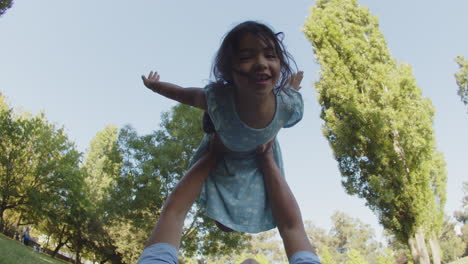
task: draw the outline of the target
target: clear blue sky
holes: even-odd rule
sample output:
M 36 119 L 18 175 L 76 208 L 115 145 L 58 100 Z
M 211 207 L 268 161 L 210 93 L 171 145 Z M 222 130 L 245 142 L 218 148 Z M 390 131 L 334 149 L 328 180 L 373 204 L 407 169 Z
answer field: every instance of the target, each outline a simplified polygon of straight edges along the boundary
M 346 195 L 340 183 L 341 177 L 327 142 L 320 132 L 323 121 L 319 118 L 319 107 L 312 83 L 318 80 L 319 67 L 315 62 L 310 44 L 300 31 L 314 1 L 245 0 L 231 1 L 208 0 L 204 1 L 120 0 L 80 1 L 51 0 L 47 1 L 19 0 L 0 19 L 0 92 L 7 96 L 12 105 L 34 113 L 44 110 L 48 119 L 64 127 L 81 151 L 85 151 L 92 137 L 107 124 L 111 123 L 121 127 L 125 124 L 131 124 L 143 135 L 159 127 L 161 113 L 168 110 L 174 103 L 149 91 L 142 85 L 140 76 L 152 70 L 160 72 L 162 80 L 174 82 L 183 86 L 204 86 L 207 82 L 212 59 L 224 33 L 234 25 L 245 20 L 261 21 L 286 34 L 286 45 L 305 74 L 302 91 L 305 103 L 305 118 L 296 126 L 281 132 L 279 138 L 282 145 L 287 178 L 298 200 L 305 219 L 311 220 L 319 226 L 328 229 L 331 224 L 330 217 L 335 210 L 340 210 L 373 226 L 379 235 L 381 231 L 376 218 L 361 199 Z M 415 76 L 425 96 L 431 98 L 436 110 L 434 126 L 438 147 L 446 156 L 448 175 L 446 212 L 450 215 L 461 206 L 462 182 L 468 180 L 468 144 L 465 139 L 468 134 L 468 113 L 456 93 L 457 88 L 453 75 L 459 69 L 453 59 L 458 55 L 468 56 L 468 36 L 466 29 L 467 0 L 411 0 L 378 1 L 360 0 L 361 4 L 371 9 L 371 13 L 379 17 L 381 27 L 394 57 L 413 66 Z

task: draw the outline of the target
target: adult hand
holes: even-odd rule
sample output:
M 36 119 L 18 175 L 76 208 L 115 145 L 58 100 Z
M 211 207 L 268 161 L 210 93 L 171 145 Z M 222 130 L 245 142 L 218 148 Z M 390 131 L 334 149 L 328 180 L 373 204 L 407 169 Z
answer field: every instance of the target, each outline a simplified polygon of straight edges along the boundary
M 269 157 L 273 157 L 273 146 L 275 139 L 275 138 L 270 141 L 264 144 L 260 145 L 256 148 L 256 152 L 257 158 L 263 159 Z

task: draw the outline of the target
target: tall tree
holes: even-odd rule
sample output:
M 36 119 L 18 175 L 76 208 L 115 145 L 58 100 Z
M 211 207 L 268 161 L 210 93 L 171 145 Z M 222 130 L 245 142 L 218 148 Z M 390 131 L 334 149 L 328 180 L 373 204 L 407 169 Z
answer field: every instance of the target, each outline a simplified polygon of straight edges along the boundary
M 426 237 L 432 239 L 434 263 L 438 263 L 437 244 L 434 240 L 440 232 L 444 214 L 446 174 L 443 155 L 435 150 L 434 132 L 432 128 L 434 111 L 430 100 L 423 98 L 412 74 L 410 66 L 397 63 L 391 56 L 375 16 L 370 15 L 369 10 L 360 6 L 356 0 L 317 0 L 305 24 L 304 33 L 311 42 L 317 59 L 321 66 L 320 79 L 315 85 L 322 108 L 321 117 L 325 122 L 323 132 L 332 148 L 343 178 L 342 182 L 348 194 L 356 195 L 365 199 L 368 206 L 377 214 L 382 225 L 411 246 L 415 263 L 427 263 L 429 259 L 426 243 Z
M 356 252 L 369 263 L 375 263 L 379 252 L 381 251 L 381 247 L 375 239 L 375 232 L 369 225 L 364 223 L 357 218 L 353 218 L 342 212 L 336 211 L 331 218 L 333 224 L 329 232 L 323 229 L 317 227 L 310 222 L 306 222 L 306 231 L 309 237 L 318 251 L 319 255 L 326 254 L 327 258 L 329 258 L 328 262 L 339 263 L 344 263 L 349 258 L 349 254 L 352 249 L 356 251 L 353 256 L 357 255 Z
M 455 74 L 456 82 L 459 88 L 458 90 L 458 94 L 465 105 L 468 105 L 468 61 L 465 60 L 463 56 L 457 56 L 455 60 L 459 66 L 460 70 L 459 72 Z
M 359 251 L 355 249 L 351 249 L 347 254 L 347 259 L 346 264 L 366 264 L 368 263 Z
M 440 238 L 440 243 L 442 254 L 442 263 L 449 263 L 457 259 L 462 256 L 465 250 L 465 246 L 463 242 L 461 237 L 457 235 L 455 229 L 456 223 L 452 222 L 449 217 L 446 217 L 444 223 L 442 231 Z
M 118 263 L 122 262 L 122 255 L 117 252 L 118 248 L 116 243 L 119 239 L 122 232 L 118 232 L 118 228 L 127 229 L 119 223 L 114 223 L 110 220 L 113 218 L 111 207 L 109 209 L 110 189 L 120 175 L 120 170 L 122 166 L 122 159 L 118 147 L 118 128 L 113 125 L 107 125 L 103 130 L 98 132 L 95 137 L 91 140 L 90 144 L 83 167 L 86 172 L 85 180 L 89 190 L 89 198 L 91 202 L 87 212 L 90 219 L 87 228 L 87 233 L 82 235 L 91 242 L 85 245 L 91 244 L 90 250 L 94 253 L 93 257 L 103 261 L 107 260 L 113 263 Z M 123 248 L 126 244 L 120 243 Z
M 113 125 L 107 125 L 103 130 L 97 133 L 95 137 L 91 140 L 85 161 L 84 166 L 87 172 L 86 182 L 90 189 L 91 199 L 96 205 L 108 196 L 108 189 L 113 182 L 120 174 L 121 162 L 120 154 L 118 151 L 118 128 Z
M 87 197 L 84 195 L 85 191 L 83 172 L 79 167 L 81 153 L 75 151 L 69 153 L 61 160 L 62 164 L 55 169 L 52 173 L 57 174 L 57 181 L 53 183 L 48 184 L 48 192 L 34 193 L 34 198 L 29 205 L 31 208 L 29 217 L 34 217 L 39 230 L 48 235 L 51 240 L 55 242 L 52 255 L 54 258 L 59 250 L 69 242 L 73 235 L 74 231 L 84 220 L 84 215 L 82 212 L 82 206 L 87 202 Z
M 22 217 L 33 217 L 37 201 L 46 200 L 57 195 L 55 192 L 63 185 L 62 174 L 58 173 L 67 166 L 75 166 L 68 159 L 78 159 L 79 155 L 75 149 L 73 143 L 69 141 L 64 131 L 48 121 L 43 113 L 33 116 L 27 113 L 15 113 L 5 102 L 4 97 L 0 97 L 0 222 L 0 226 L 3 222 L 3 215 L 6 210 L 13 210 L 25 212 Z
M 463 187 L 464 195 L 462 199 L 462 208 L 460 211 L 456 211 L 454 214 L 455 218 L 461 223 L 462 241 L 464 242 L 465 248 L 464 256 L 468 256 L 468 182 L 463 182 Z
M 11 8 L 13 4 L 13 1 L 11 0 L 0 0 L 0 16 L 1 16 L 5 13 L 7 9 Z

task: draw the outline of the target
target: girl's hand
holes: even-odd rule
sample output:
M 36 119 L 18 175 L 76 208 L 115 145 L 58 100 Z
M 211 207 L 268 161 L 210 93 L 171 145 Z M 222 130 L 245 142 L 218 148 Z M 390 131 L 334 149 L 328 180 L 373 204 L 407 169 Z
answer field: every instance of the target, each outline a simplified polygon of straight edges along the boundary
M 157 92 L 156 90 L 159 83 L 160 75 L 156 72 L 151 71 L 148 76 L 148 78 L 147 78 L 143 75 L 142 74 L 142 79 L 145 86 L 151 90 L 155 92 Z
M 301 89 L 301 88 L 300 84 L 303 78 L 303 71 L 299 71 L 298 73 L 292 75 L 288 82 L 288 84 L 292 87 L 297 91 Z

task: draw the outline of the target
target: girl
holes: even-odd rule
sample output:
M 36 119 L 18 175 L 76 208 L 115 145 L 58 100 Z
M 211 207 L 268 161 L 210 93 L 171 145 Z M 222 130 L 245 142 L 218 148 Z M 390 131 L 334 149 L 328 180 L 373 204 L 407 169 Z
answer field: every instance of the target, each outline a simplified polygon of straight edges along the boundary
M 211 119 L 213 127 L 226 147 L 230 150 L 211 172 L 203 187 L 200 200 L 206 211 L 206 215 L 215 220 L 220 228 L 226 231 L 231 229 L 243 232 L 256 233 L 274 228 L 275 226 L 265 191 L 262 174 L 255 159 L 255 150 L 258 145 L 264 144 L 275 138 L 280 128 L 292 126 L 302 119 L 303 101 L 299 91 L 303 72 L 293 74 L 290 66 L 291 62 L 295 65 L 291 56 L 285 49 L 282 43 L 282 33 L 275 34 L 268 26 L 257 22 L 247 21 L 236 26 L 226 35 L 217 53 L 212 70 L 215 81 L 203 88 L 183 88 L 171 83 L 161 81 L 157 72 L 150 72 L 147 78 L 142 76 L 144 85 L 153 91 L 171 99 L 205 110 Z M 192 160 L 192 165 L 201 157 L 209 143 L 209 136 L 205 135 Z M 280 147 L 276 138 L 274 144 L 274 159 L 284 176 Z

